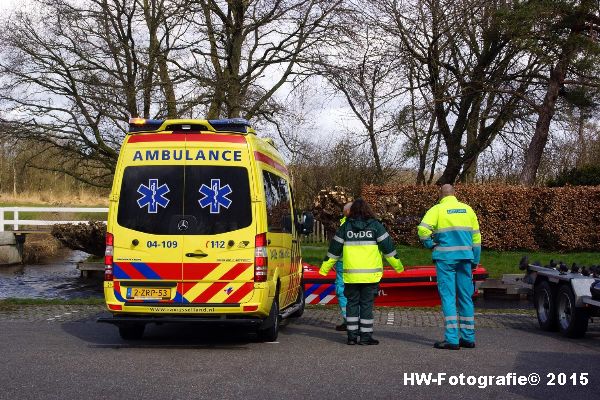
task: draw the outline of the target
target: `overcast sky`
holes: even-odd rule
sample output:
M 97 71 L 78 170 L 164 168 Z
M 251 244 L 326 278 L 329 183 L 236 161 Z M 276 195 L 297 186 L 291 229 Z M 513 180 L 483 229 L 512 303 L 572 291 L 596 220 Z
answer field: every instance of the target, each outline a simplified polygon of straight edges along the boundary
M 313 122 L 308 124 L 312 129 L 305 133 L 319 141 L 321 139 L 330 140 L 336 137 L 341 137 L 347 132 L 351 130 L 359 130 L 362 126 L 345 102 L 341 97 L 325 96 L 320 94 L 325 92 L 316 87 L 316 90 L 311 91 L 314 98 L 308 103 L 307 115 Z M 0 11 L 4 12 L 16 9 L 31 2 L 31 0 L 0 0 Z M 285 99 L 288 94 L 284 86 L 277 92 L 276 97 L 280 99 Z

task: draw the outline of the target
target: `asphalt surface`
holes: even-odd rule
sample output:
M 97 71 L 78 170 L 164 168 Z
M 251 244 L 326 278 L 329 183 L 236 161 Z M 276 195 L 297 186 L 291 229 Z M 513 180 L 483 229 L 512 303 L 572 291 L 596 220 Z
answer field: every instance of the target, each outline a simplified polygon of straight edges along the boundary
M 334 399 L 408 398 L 412 399 L 495 398 L 542 399 L 597 398 L 600 386 L 600 330 L 596 321 L 585 339 L 571 340 L 539 331 L 532 314 L 485 314 L 475 316 L 484 325 L 477 330 L 477 348 L 454 351 L 434 350 L 431 344 L 443 335 L 435 312 L 405 311 L 379 312 L 374 334 L 382 343 L 378 346 L 346 346 L 344 334 L 333 330 L 336 313 L 332 310 L 307 310 L 304 316 L 283 326 L 277 343 L 258 343 L 253 334 L 243 330 L 208 329 L 193 325 L 149 325 L 143 340 L 124 342 L 115 327 L 94 322 L 101 313 L 98 307 L 23 307 L 7 312 L 0 312 L 0 399 L 240 399 Z M 485 387 L 451 385 L 451 374 L 470 376 L 517 374 L 528 378 L 533 373 L 539 374 L 541 381 L 538 385 L 496 385 Z M 419 385 L 404 379 L 409 373 L 445 373 L 445 382 Z M 551 372 L 557 375 L 554 386 L 547 386 Z M 582 385 L 582 373 L 589 373 L 587 386 Z M 560 372 L 565 374 L 567 382 L 563 382 Z

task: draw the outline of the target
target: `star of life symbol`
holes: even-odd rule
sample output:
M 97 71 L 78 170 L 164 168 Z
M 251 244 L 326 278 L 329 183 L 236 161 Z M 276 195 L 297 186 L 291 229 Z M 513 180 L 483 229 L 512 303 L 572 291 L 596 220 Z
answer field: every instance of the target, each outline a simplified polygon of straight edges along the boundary
M 158 186 L 158 179 L 149 179 L 148 187 L 142 183 L 136 191 L 143 196 L 137 200 L 138 207 L 143 208 L 148 205 L 148 213 L 152 213 L 154 214 L 158 212 L 158 206 L 166 208 L 170 201 L 170 200 L 164 196 L 171 191 L 166 183 Z
M 216 214 L 220 213 L 220 207 L 222 206 L 227 209 L 229 208 L 232 202 L 227 196 L 233 192 L 229 184 L 221 187 L 221 179 L 211 179 L 211 183 L 210 187 L 204 184 L 200 187 L 199 192 L 205 196 L 199 200 L 200 207 L 205 208 L 210 206 L 210 214 Z

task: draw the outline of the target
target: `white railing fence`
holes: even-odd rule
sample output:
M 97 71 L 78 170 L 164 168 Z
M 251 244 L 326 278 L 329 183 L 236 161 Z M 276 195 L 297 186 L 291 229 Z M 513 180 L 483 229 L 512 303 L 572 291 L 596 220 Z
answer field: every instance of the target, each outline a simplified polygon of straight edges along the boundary
M 23 230 L 23 227 L 28 227 L 49 226 L 57 224 L 78 223 L 87 222 L 87 220 L 80 219 L 76 220 L 32 219 L 24 218 L 20 213 L 32 213 L 38 217 L 37 215 L 46 213 L 54 216 L 67 213 L 108 213 L 108 208 L 65 207 L 0 207 L 0 232 L 4 232 L 7 225 L 11 227 L 7 230 L 18 231 Z M 327 242 L 325 227 L 321 222 L 314 220 L 313 233 L 304 238 L 303 243 L 323 243 Z M 12 215 L 12 219 L 7 219 L 7 213 Z
M 0 232 L 5 232 L 5 225 L 11 226 L 13 231 L 23 230 L 22 227 L 26 227 L 49 226 L 57 224 L 78 223 L 87 222 L 87 220 L 52 220 L 30 219 L 22 218 L 20 213 L 33 213 L 37 214 L 42 213 L 60 214 L 65 213 L 107 213 L 109 208 L 64 207 L 0 207 Z M 5 219 L 5 213 L 12 213 L 12 219 Z

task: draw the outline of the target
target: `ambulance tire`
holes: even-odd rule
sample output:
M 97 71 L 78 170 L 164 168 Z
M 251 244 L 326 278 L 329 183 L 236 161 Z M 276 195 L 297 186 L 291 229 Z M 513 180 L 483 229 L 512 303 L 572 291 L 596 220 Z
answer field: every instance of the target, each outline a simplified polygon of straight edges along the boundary
M 258 336 L 258 340 L 262 342 L 272 342 L 276 341 L 278 336 L 280 319 L 278 299 L 278 294 L 276 294 L 273 301 L 269 316 L 266 319 L 263 324 L 267 326 L 264 328 L 259 328 L 257 332 Z
M 127 340 L 138 340 L 142 339 L 144 333 L 145 327 L 145 323 L 129 323 L 127 324 L 121 324 L 118 326 L 120 335 L 122 339 Z
M 302 282 L 300 286 L 299 286 L 297 298 L 295 304 L 301 304 L 301 307 L 296 311 L 290 315 L 290 318 L 298 318 L 302 316 L 304 312 L 305 308 L 304 286 Z
M 557 296 L 557 307 L 559 327 L 561 334 L 570 338 L 579 338 L 584 336 L 588 328 L 589 315 L 586 309 L 582 307 L 576 307 L 575 296 L 570 284 L 562 284 L 559 288 Z
M 545 331 L 556 331 L 558 328 L 558 315 L 556 309 L 556 287 L 547 281 L 543 280 L 536 283 L 534 287 L 534 306 L 536 310 L 538 322 L 541 329 Z

